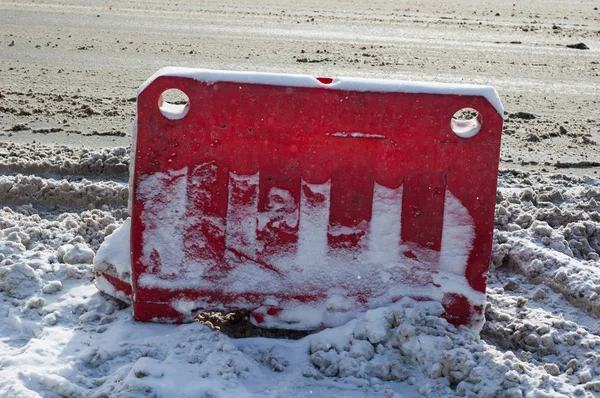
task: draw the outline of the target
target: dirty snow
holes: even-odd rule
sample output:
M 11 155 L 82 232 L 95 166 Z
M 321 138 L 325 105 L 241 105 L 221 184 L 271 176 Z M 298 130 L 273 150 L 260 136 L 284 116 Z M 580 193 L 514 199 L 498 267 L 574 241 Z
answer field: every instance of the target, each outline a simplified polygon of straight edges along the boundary
M 0 317 L 6 321 L 0 323 L 0 396 L 46 397 L 113 396 L 133 397 L 222 396 L 412 397 L 485 396 L 579 396 L 600 397 L 600 329 L 598 319 L 600 206 L 600 183 L 596 180 L 557 176 L 540 176 L 506 172 L 499 177 L 493 262 L 487 293 L 486 321 L 480 335 L 463 328 L 455 328 L 441 318 L 442 308 L 436 302 L 416 302 L 406 299 L 390 306 L 370 311 L 346 324 L 296 340 L 256 338 L 232 339 L 199 323 L 180 326 L 133 322 L 130 307 L 97 291 L 93 281 L 91 258 L 107 236 L 118 242 L 127 215 L 127 187 L 102 181 L 82 183 L 75 180 L 27 179 L 18 175 L 9 176 L 30 194 L 16 204 L 0 210 Z M 98 191 L 107 203 L 91 210 L 81 201 L 67 201 L 63 207 L 54 198 L 73 196 L 91 189 Z M 48 186 L 56 192 L 45 204 L 34 192 Z M 382 196 L 393 197 L 399 193 L 381 192 Z M 40 205 L 24 204 L 29 197 Z M 99 265 L 104 254 L 94 256 Z

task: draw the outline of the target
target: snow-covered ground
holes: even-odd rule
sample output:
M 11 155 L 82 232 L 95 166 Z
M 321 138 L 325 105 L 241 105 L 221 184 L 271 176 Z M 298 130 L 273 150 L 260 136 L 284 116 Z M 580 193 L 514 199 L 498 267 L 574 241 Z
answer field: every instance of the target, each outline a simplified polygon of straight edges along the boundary
M 532 396 L 600 396 L 600 186 L 598 180 L 571 176 L 599 175 L 600 114 L 599 97 L 600 10 L 593 1 L 498 0 L 420 1 L 272 0 L 165 1 L 80 0 L 0 0 L 0 397 L 244 397 Z M 493 257 L 487 292 L 486 321 L 480 335 L 450 326 L 441 318 L 439 305 L 404 300 L 391 307 L 372 311 L 345 325 L 301 338 L 303 333 L 257 330 L 248 325 L 244 315 L 205 314 L 195 323 L 182 326 L 134 323 L 129 307 L 99 292 L 93 284 L 92 263 L 102 241 L 127 220 L 129 153 L 136 89 L 151 74 L 165 65 L 320 75 L 487 84 L 496 87 L 506 108 L 497 202 Z M 527 170 L 531 175 L 507 169 Z
M 129 162 L 127 149 L 68 153 L 77 176 L 55 179 L 60 170 L 48 170 L 45 176 L 29 176 L 10 172 L 0 177 L 0 194 L 10 206 L 0 210 L 0 326 L 0 396 L 14 397 L 104 397 L 291 396 L 343 397 L 478 396 L 600 396 L 600 260 L 600 181 L 594 179 L 502 172 L 499 178 L 493 258 L 487 295 L 486 322 L 480 336 L 467 329 L 452 327 L 441 317 L 443 310 L 439 304 L 405 299 L 389 307 L 369 311 L 346 325 L 315 333 L 298 340 L 288 340 L 284 331 L 278 339 L 258 337 L 234 339 L 199 322 L 185 325 L 146 324 L 133 321 L 130 308 L 95 289 L 92 272 L 94 255 L 105 238 L 127 219 L 127 174 L 115 171 Z M 2 144 L 0 150 L 5 163 L 20 164 L 19 173 L 37 170 L 26 149 Z M 61 148 L 38 147 L 56 159 L 61 159 Z M 108 170 L 116 182 L 107 181 L 98 170 Z M 98 165 L 93 173 L 86 165 Z

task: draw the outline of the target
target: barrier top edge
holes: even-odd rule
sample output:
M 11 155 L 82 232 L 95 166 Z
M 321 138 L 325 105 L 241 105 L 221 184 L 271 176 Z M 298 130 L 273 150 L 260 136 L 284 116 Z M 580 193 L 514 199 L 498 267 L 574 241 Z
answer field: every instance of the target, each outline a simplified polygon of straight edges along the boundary
M 333 77 L 331 83 L 325 84 L 310 75 L 288 74 L 254 72 L 228 71 L 176 67 L 166 67 L 159 70 L 138 88 L 138 96 L 156 79 L 163 76 L 181 77 L 189 78 L 210 84 L 221 82 L 227 82 L 294 87 L 323 88 L 337 90 L 369 92 L 395 92 L 421 94 L 433 94 L 471 96 L 480 96 L 485 98 L 503 118 L 504 112 L 503 107 L 497 92 L 493 87 L 482 85 L 459 84 L 379 79 L 373 79 L 342 77 Z

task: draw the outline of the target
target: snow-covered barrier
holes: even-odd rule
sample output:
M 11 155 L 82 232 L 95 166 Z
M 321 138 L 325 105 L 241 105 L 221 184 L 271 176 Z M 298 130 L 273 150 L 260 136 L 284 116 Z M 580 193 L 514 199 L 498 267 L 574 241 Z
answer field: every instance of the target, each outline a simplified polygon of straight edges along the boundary
M 503 111 L 495 91 L 490 87 L 282 75 L 167 68 L 158 72 L 139 89 L 130 223 L 98 253 L 96 272 L 98 288 L 132 303 L 135 318 L 144 321 L 185 322 L 202 310 L 252 309 L 254 322 L 271 328 L 309 329 L 343 324 L 365 310 L 388 305 L 407 295 L 420 300 L 432 299 L 442 303 L 448 321 L 477 327 L 481 323 L 491 249 L 497 172 Z M 168 89 L 179 89 L 191 99 L 188 105 L 165 104 L 161 95 Z M 476 118 L 458 121 L 452 116 L 464 109 L 477 110 Z M 121 249 L 130 238 L 130 253 Z

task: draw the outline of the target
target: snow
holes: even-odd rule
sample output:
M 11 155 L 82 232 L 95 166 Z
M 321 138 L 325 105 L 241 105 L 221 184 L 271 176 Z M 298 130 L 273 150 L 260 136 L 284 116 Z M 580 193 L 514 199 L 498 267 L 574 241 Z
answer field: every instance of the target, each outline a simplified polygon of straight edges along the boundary
M 327 239 L 327 231 L 329 223 L 329 212 L 330 202 L 329 194 L 331 185 L 329 181 L 323 184 L 309 184 L 302 181 L 302 189 L 311 193 L 312 200 L 309 200 L 309 195 L 303 194 L 300 201 L 300 216 L 302 220 L 303 228 L 300 228 L 298 234 L 298 253 L 299 265 L 303 267 L 308 266 L 317 262 L 321 259 L 326 258 L 328 250 Z
M 142 93 L 153 81 L 162 76 L 174 76 L 188 78 L 212 84 L 219 82 L 228 82 L 295 87 L 324 88 L 336 90 L 413 93 L 426 94 L 440 94 L 480 96 L 485 98 L 496 110 L 503 117 L 504 111 L 498 95 L 494 88 L 488 86 L 478 85 L 420 82 L 409 82 L 394 80 L 387 80 L 335 77 L 330 85 L 322 83 L 314 77 L 306 75 L 249 72 L 227 71 L 173 67 L 167 67 L 159 70 L 138 88 L 138 95 Z M 466 126 L 461 133 L 465 133 L 465 137 L 474 135 L 472 126 Z
M 160 106 L 160 110 L 163 115 L 167 118 L 173 120 L 177 120 L 182 119 L 186 115 L 189 110 L 189 104 L 184 105 L 172 104 L 167 102 L 163 102 Z
M 142 216 L 145 221 L 143 239 L 143 258 L 146 264 L 153 264 L 158 261 L 160 267 L 157 272 L 165 276 L 177 274 L 184 259 L 183 240 L 181 236 L 184 227 L 187 199 L 186 195 L 187 187 L 187 168 L 164 173 L 157 173 L 140 180 L 138 188 L 138 193 L 144 200 L 146 204 Z
M 401 242 L 400 237 L 402 208 L 397 205 L 402 202 L 403 187 L 401 186 L 396 189 L 388 188 L 378 184 L 374 184 L 372 217 L 370 222 L 369 249 L 369 256 L 372 261 L 381 261 L 387 263 L 394 260 L 400 255 L 398 242 Z
M 258 216 L 258 192 L 259 174 L 248 176 L 240 176 L 230 173 L 229 185 L 228 189 L 229 195 L 228 202 L 226 234 L 226 246 L 233 248 L 239 253 L 243 253 L 250 257 L 254 257 L 254 253 L 247 252 L 247 247 L 252 248 L 256 247 L 257 239 L 257 223 L 260 222 L 261 226 L 265 226 L 268 220 L 263 219 L 269 217 L 266 213 L 261 220 Z
M 12 176 L 21 191 L 34 192 L 29 198 L 38 202 L 37 189 L 52 185 L 56 191 L 40 208 L 23 203 L 0 210 L 0 319 L 0 397 L 114 396 L 131 397 L 239 396 L 262 397 L 412 397 L 499 396 L 600 397 L 600 333 L 598 317 L 600 216 L 600 184 L 594 179 L 502 173 L 499 178 L 492 268 L 490 272 L 485 309 L 486 321 L 480 333 L 450 325 L 441 317 L 443 309 L 437 302 L 418 302 L 408 299 L 360 314 L 348 322 L 293 341 L 280 338 L 255 338 L 233 339 L 198 322 L 181 326 L 134 322 L 130 307 L 98 291 L 93 280 L 93 266 L 83 254 L 91 250 L 114 265 L 127 256 L 98 250 L 106 237 L 125 244 L 126 223 L 127 192 L 117 183 L 25 179 Z M 99 191 L 107 206 L 91 210 L 75 199 L 70 210 L 56 210 L 55 199 L 85 192 Z M 401 196 L 401 191 L 378 189 L 381 209 Z M 348 304 L 342 294 L 332 295 L 330 305 L 341 308 Z M 470 222 L 453 210 L 454 228 L 462 228 Z M 63 259 L 71 249 L 83 263 L 67 263 Z M 312 188 L 326 194 L 329 188 L 320 184 Z M 398 220 L 380 226 L 392 228 Z
M 467 119 L 468 120 L 456 119 L 453 118 L 451 121 L 451 127 L 454 133 L 459 136 L 463 138 L 470 138 L 476 135 L 481 129 L 481 124 L 477 118 Z
M 442 239 L 440 254 L 440 269 L 458 275 L 464 275 L 465 269 L 469 254 L 472 248 L 472 243 L 475 236 L 474 233 L 473 221 L 467 210 L 461 204 L 459 200 L 447 191 L 445 203 L 443 224 Z
M 127 218 L 123 224 L 112 232 L 112 234 L 106 238 L 99 248 L 93 262 L 95 272 L 107 272 L 113 269 L 116 273 L 116 277 L 131 284 L 131 248 L 130 241 L 131 219 Z
M 93 262 L 95 253 L 84 243 L 80 243 L 73 245 L 67 245 L 68 247 L 62 257 L 63 262 L 69 264 L 92 264 Z M 56 254 L 60 262 L 61 255 Z

